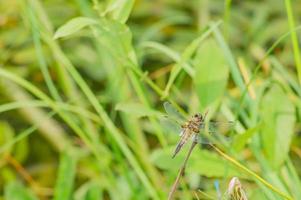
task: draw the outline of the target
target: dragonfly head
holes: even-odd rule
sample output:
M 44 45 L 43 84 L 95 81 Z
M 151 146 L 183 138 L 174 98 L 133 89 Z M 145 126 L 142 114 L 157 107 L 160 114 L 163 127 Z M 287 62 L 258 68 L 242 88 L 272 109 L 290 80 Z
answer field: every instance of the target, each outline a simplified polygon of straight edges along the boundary
M 196 113 L 193 117 L 198 121 L 202 121 L 203 119 L 202 115 L 200 113 Z
M 195 120 L 200 122 L 205 120 L 206 116 L 207 116 L 208 110 L 203 114 L 203 115 L 199 113 L 196 113 L 193 117 Z

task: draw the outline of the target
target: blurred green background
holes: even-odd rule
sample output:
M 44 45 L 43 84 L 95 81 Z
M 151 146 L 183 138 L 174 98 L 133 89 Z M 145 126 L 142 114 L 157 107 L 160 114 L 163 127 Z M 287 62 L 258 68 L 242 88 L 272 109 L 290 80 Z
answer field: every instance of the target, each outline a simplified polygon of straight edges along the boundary
M 174 195 L 175 199 L 220 199 L 227 189 L 231 178 L 238 177 L 249 199 L 301 199 L 301 152 L 300 143 L 301 92 L 300 23 L 301 9 L 300 2 L 296 0 L 237 1 L 225 0 L 173 0 L 136 1 L 130 0 L 75 0 L 71 1 L 55 0 L 1 0 L 0 6 L 0 198 L 10 200 L 53 199 L 57 200 L 140 199 L 166 199 L 188 149 L 188 144 L 175 159 L 170 158 L 179 138 L 177 133 L 163 123 L 165 116 L 163 101 L 169 101 L 182 112 L 190 115 L 209 109 L 209 119 L 224 121 L 235 121 L 235 125 L 229 133 L 220 130 L 220 134 L 226 134 L 230 140 L 217 141 L 216 146 L 226 154 L 219 153 L 208 145 L 198 146 L 193 152 L 179 186 Z

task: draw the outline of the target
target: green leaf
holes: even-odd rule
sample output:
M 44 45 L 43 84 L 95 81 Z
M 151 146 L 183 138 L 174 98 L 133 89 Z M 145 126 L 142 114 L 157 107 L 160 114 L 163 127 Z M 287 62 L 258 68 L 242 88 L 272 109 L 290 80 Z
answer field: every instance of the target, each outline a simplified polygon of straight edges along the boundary
M 148 116 L 163 117 L 163 115 L 162 113 L 145 106 L 143 104 L 130 102 L 128 103 L 118 103 L 115 108 L 115 109 L 126 113 L 138 118 Z
M 242 173 L 235 167 L 224 160 L 218 155 L 210 151 L 204 149 L 200 150 L 198 149 L 191 158 L 189 165 L 186 170 L 190 170 L 193 172 L 209 177 L 220 177 L 218 178 L 231 177 L 236 176 L 242 178 L 247 178 L 247 176 Z
M 102 47 L 103 45 L 107 52 L 108 52 L 113 56 L 116 61 L 125 65 L 129 63 L 129 60 L 131 64 L 137 62 L 134 50 L 132 46 L 132 35 L 129 29 L 126 25 L 113 20 L 109 20 L 105 18 L 100 18 L 98 25 L 93 27 L 93 30 L 98 42 L 100 42 L 100 43 Z
M 295 122 L 294 106 L 286 94 L 279 85 L 275 85 L 264 95 L 261 105 L 261 116 L 263 120 L 262 135 L 263 149 L 267 158 L 274 169 L 278 169 L 283 163 L 287 158 L 293 134 L 293 130 Z
M 61 155 L 60 162 L 56 184 L 54 194 L 54 200 L 67 200 L 71 198 L 72 191 L 73 187 L 76 170 L 76 163 L 77 161 L 74 155 L 73 155 L 69 152 L 66 151 Z
M 179 168 L 180 168 L 182 160 L 184 159 L 184 156 L 180 152 L 173 160 L 172 158 L 173 146 L 170 146 L 170 147 L 163 149 L 158 149 L 152 152 L 151 157 L 151 162 L 157 167 L 163 170 L 168 170 L 175 171 Z M 186 150 L 186 146 L 185 145 L 181 151 L 182 152 L 185 148 Z
M 231 77 L 233 81 L 240 89 L 240 91 L 246 91 L 246 86 L 244 82 L 238 66 L 236 62 L 236 59 L 231 51 L 230 47 L 229 46 L 225 40 L 221 32 L 218 28 L 212 26 L 214 26 L 213 24 L 209 25 L 212 27 L 215 38 L 217 43 L 221 49 L 221 51 L 224 56 L 224 57 L 228 64 L 231 72 Z M 214 56 L 213 59 L 215 59 Z
M 210 151 L 202 149 L 194 149 L 193 153 L 189 159 L 187 166 L 186 173 L 194 173 L 208 177 L 215 177 L 219 178 L 226 177 L 231 177 L 236 176 L 241 178 L 245 178 L 247 177 L 238 170 L 231 165 L 227 164 L 221 157 L 214 153 Z M 155 166 L 161 169 L 175 172 L 179 170 L 187 153 L 189 147 L 188 143 L 181 152 L 173 159 L 171 157 L 174 147 L 166 148 L 165 150 L 159 149 L 154 151 L 151 156 L 151 160 Z
M 135 1 L 133 0 L 116 0 L 118 1 L 113 1 L 113 2 L 110 6 L 110 8 L 114 8 L 112 12 L 112 18 L 122 23 L 125 23 L 127 20 L 130 14 L 133 7 Z
M 196 74 L 194 80 L 201 107 L 201 109 L 205 109 L 208 106 L 214 103 L 222 97 L 226 88 L 228 78 L 228 74 L 229 70 L 225 62 L 223 55 L 221 51 L 214 40 L 208 39 L 201 45 L 196 54 L 194 61 L 194 65 L 196 69 Z
M 244 147 L 250 138 L 256 133 L 257 133 L 261 126 L 261 124 L 258 125 L 254 127 L 249 129 L 242 134 L 239 134 L 234 137 L 232 145 L 233 149 L 237 152 L 241 151 Z
M 56 39 L 68 36 L 75 33 L 80 30 L 87 26 L 93 25 L 98 23 L 97 22 L 97 21 L 91 18 L 83 17 L 78 17 L 72 19 L 63 25 L 56 31 L 54 35 L 54 39 Z
M 21 183 L 17 182 L 10 182 L 5 188 L 5 199 L 10 200 L 37 200 L 38 198 L 28 189 L 24 187 Z

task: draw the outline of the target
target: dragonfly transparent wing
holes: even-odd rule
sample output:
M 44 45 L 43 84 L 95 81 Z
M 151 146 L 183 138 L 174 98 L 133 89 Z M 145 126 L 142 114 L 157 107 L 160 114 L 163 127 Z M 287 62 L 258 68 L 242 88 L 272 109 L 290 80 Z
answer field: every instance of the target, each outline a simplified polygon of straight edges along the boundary
M 212 134 L 213 133 L 226 133 L 232 131 L 234 127 L 235 123 L 232 121 L 221 122 L 217 121 L 210 121 L 210 122 L 200 125 L 203 126 L 204 130 L 207 131 Z
M 200 125 L 201 131 L 199 134 L 198 139 L 199 143 L 204 144 L 213 144 L 224 143 L 222 144 L 228 143 L 228 145 L 231 141 L 230 137 L 226 134 L 228 133 L 232 130 L 233 130 L 235 124 L 231 121 L 227 122 L 212 122 L 204 123 Z
M 164 118 L 160 120 L 160 123 L 162 126 L 166 131 L 167 132 L 173 133 L 174 134 L 178 134 L 178 135 L 180 134 L 182 130 L 181 125 L 176 122 L 177 121 L 172 120 L 169 118 Z
M 231 138 L 229 136 L 221 134 L 215 133 L 201 132 L 198 136 L 198 143 L 203 144 L 231 144 Z
M 169 118 L 174 121 L 175 121 L 179 124 L 181 125 L 185 123 L 186 120 L 184 116 L 181 114 L 179 112 L 170 102 L 164 102 L 164 105 L 163 103 L 166 113 L 167 113 Z

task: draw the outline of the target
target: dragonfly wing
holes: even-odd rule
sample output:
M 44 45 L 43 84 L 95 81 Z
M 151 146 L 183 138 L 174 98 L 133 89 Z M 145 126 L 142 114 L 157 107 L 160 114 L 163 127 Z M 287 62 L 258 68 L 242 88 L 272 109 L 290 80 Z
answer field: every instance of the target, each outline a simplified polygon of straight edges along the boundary
M 179 112 L 170 102 L 164 102 L 164 105 L 163 103 L 166 113 L 167 113 L 169 118 L 175 121 L 181 125 L 182 124 L 186 121 L 184 116 L 180 113 Z
M 226 133 L 232 130 L 233 130 L 235 123 L 233 121 L 221 122 L 210 121 L 210 122 L 203 124 L 203 128 L 210 133 Z
M 210 122 L 201 124 L 200 127 L 203 131 L 199 134 L 199 143 L 204 144 L 217 144 L 219 143 L 228 144 L 231 142 L 230 138 L 225 134 L 233 130 L 235 124 L 231 121 L 227 122 Z
M 203 144 L 209 145 L 212 144 L 222 144 L 227 145 L 231 144 L 232 139 L 231 141 L 230 137 L 221 134 L 215 133 L 206 133 L 202 132 L 204 133 L 200 133 L 198 137 L 198 143 Z
M 206 145 L 212 144 L 216 144 L 217 142 L 212 136 L 212 135 L 207 134 L 209 133 L 203 133 L 203 132 L 199 134 L 197 138 L 198 143 L 203 144 L 208 144 Z
M 164 118 L 160 120 L 160 123 L 163 128 L 164 128 L 165 132 L 166 132 L 174 134 L 181 134 L 182 130 L 181 126 L 173 120 L 171 120 L 168 118 Z

